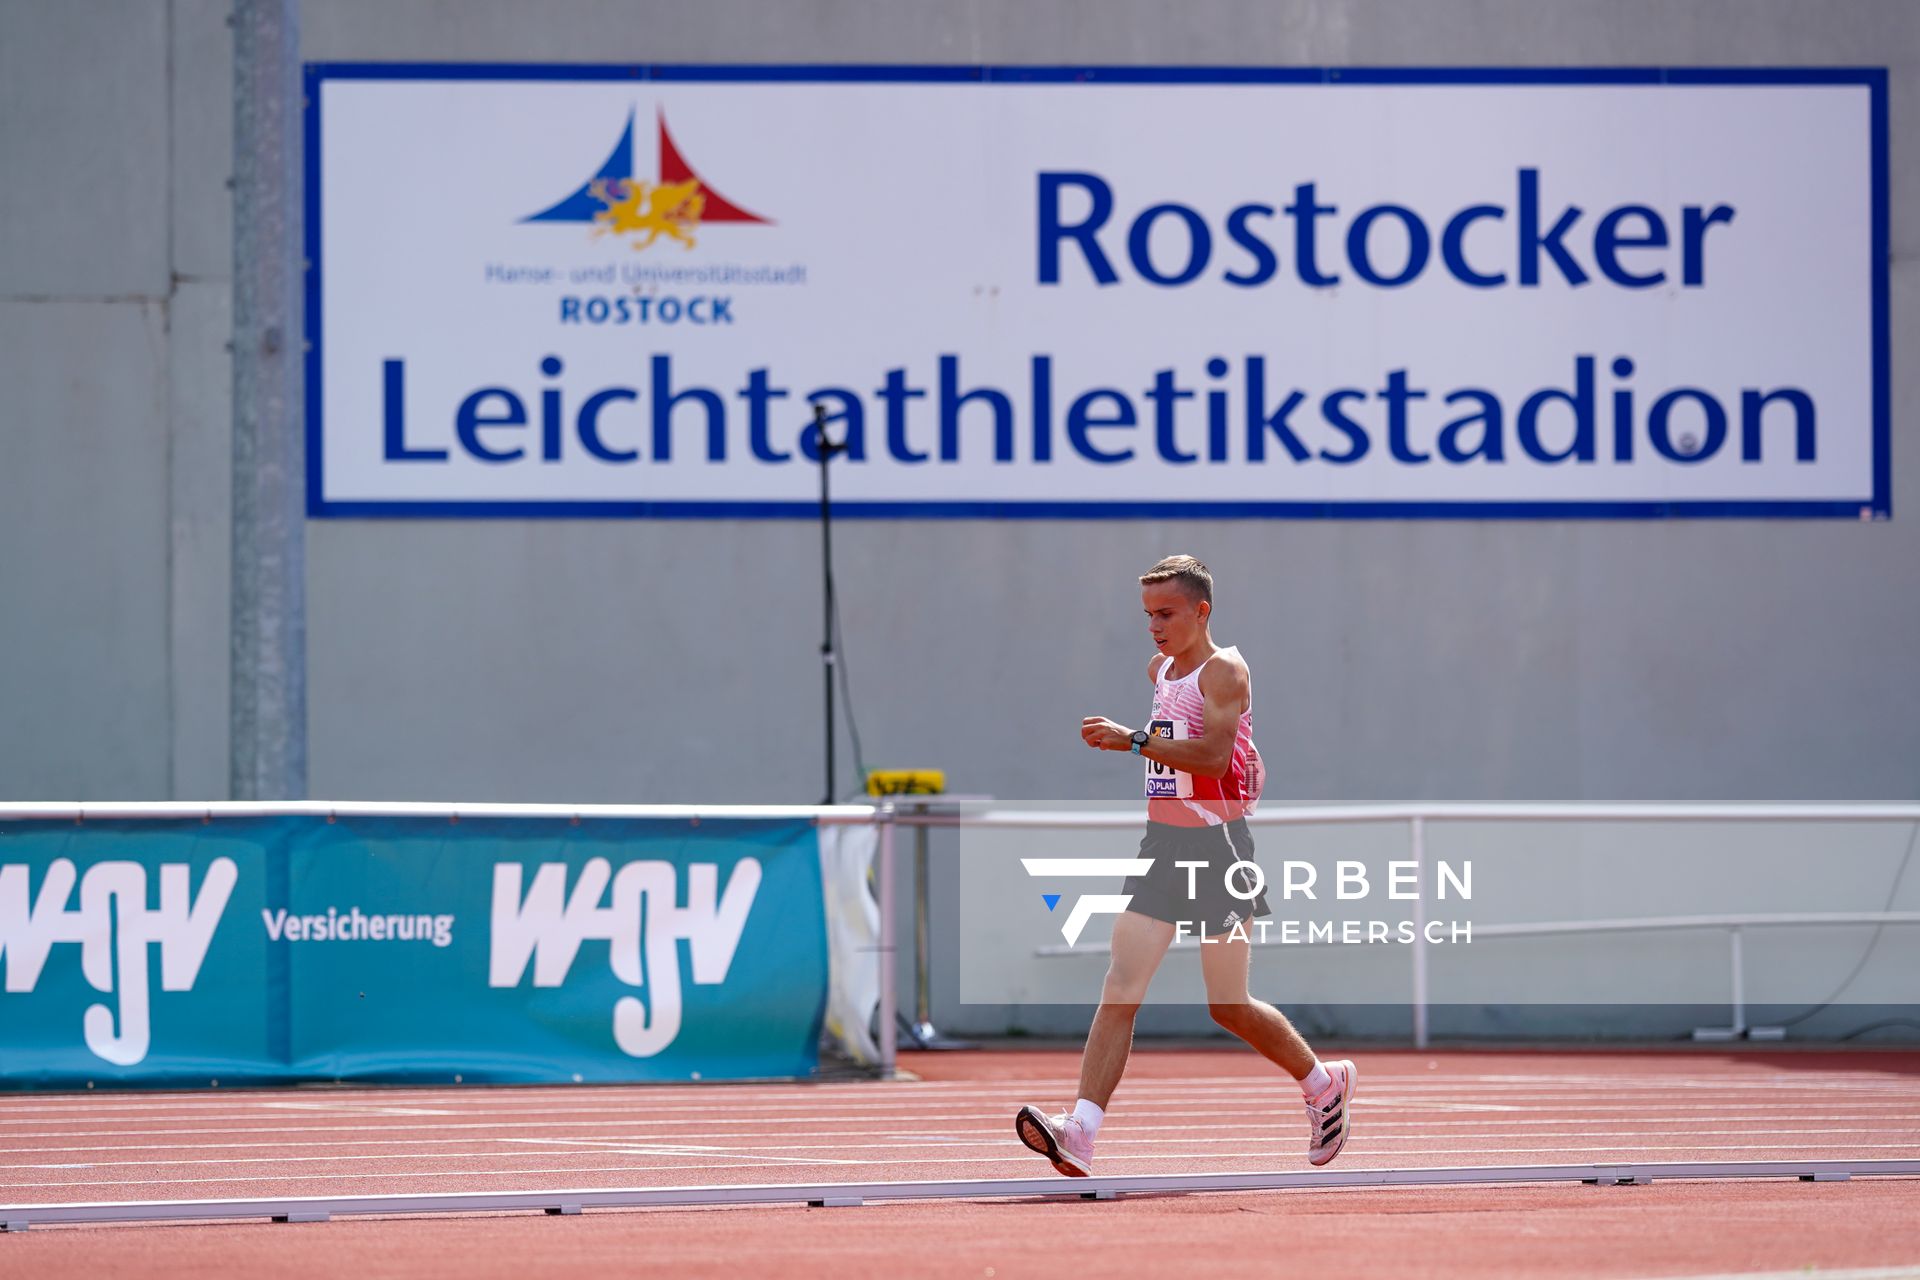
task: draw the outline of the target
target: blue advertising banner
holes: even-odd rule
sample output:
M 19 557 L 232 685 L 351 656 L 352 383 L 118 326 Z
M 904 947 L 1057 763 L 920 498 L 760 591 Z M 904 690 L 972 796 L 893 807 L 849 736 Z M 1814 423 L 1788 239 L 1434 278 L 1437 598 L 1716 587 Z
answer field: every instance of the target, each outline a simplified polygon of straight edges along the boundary
M 182 821 L 0 822 L 0 1086 L 236 1083 L 327 1079 L 529 1082 L 721 1079 L 805 1076 L 815 1071 L 830 976 L 818 833 L 807 819 L 663 819 L 284 816 Z

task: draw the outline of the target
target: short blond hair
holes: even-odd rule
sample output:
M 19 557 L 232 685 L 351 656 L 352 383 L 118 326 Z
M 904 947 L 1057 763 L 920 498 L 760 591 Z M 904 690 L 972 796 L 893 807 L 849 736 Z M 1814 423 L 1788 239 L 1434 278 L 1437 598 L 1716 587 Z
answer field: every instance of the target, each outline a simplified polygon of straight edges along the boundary
M 1213 578 L 1207 567 L 1194 556 L 1181 554 L 1169 556 L 1159 561 L 1140 577 L 1139 582 L 1144 586 L 1165 582 L 1175 582 L 1193 599 L 1211 604 L 1213 597 Z

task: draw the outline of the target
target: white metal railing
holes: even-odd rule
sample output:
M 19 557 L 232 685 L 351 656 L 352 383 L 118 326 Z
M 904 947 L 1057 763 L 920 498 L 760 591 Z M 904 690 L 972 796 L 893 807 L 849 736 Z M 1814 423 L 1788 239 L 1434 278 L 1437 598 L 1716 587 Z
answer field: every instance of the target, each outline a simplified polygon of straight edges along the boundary
M 1455 804 L 1447 805 L 1330 806 L 1269 809 L 1246 819 L 1259 827 L 1405 822 L 1417 884 L 1425 884 L 1427 823 L 1450 821 L 1487 823 L 1560 822 L 1855 822 L 1920 824 L 1920 804 L 1794 804 L 1772 805 L 1688 804 L 1611 805 L 1571 804 Z M 1726 928 L 1730 936 L 1732 1026 L 1697 1030 L 1697 1039 L 1727 1039 L 1776 1029 L 1746 1026 L 1742 933 L 1751 928 L 1920 924 L 1920 912 L 1764 913 L 1477 925 L 1475 937 L 1553 936 L 1591 933 Z M 1143 819 L 1132 813 L 1077 813 L 1061 810 L 1021 812 L 1008 810 L 967 815 L 964 825 L 1024 829 L 1136 829 Z M 1413 899 L 1411 998 L 1415 1047 L 1429 1045 L 1429 984 L 1424 892 Z M 1070 948 L 1055 945 L 1035 949 L 1041 957 L 1102 954 L 1111 948 L 1094 944 Z
M 173 820 L 198 818 L 296 816 L 325 817 L 424 817 L 587 818 L 688 820 L 695 819 L 810 819 L 829 826 L 876 822 L 881 809 L 873 805 L 702 805 L 520 804 L 503 803 L 287 801 L 277 802 L 0 802 L 0 820 Z
M 1810 912 L 1739 915 L 1712 915 L 1480 925 L 1473 926 L 1475 938 L 1567 936 L 1592 933 L 1727 929 L 1730 941 L 1730 975 L 1732 1019 L 1730 1027 L 1695 1029 L 1696 1040 L 1729 1040 L 1749 1036 L 1758 1039 L 1778 1038 L 1779 1028 L 1751 1027 L 1745 1021 L 1743 930 L 1758 928 L 1788 927 L 1920 925 L 1920 912 Z M 1099 943 L 1073 947 L 1054 945 L 1037 948 L 1035 954 L 1044 958 L 1109 954 L 1110 945 Z M 1416 963 L 1415 1038 L 1417 1047 L 1427 1047 L 1423 973 Z M 1195 950 L 1201 944 L 1191 939 L 1173 944 L 1170 950 Z M 1424 935 L 1416 922 L 1413 949 L 1424 948 Z M 1262 947 L 1282 945 L 1269 941 L 1250 941 L 1249 946 Z
M 1920 822 L 1920 804 L 1785 804 L 1781 805 L 1681 804 L 1436 804 L 1432 805 L 1301 806 L 1263 809 L 1245 819 L 1253 826 L 1316 825 L 1450 820 L 1488 822 L 1570 821 L 1703 821 L 1707 822 L 1790 821 Z M 963 825 L 988 827 L 1116 829 L 1140 827 L 1145 816 L 1137 811 L 1014 810 L 1008 809 L 966 813 Z
M 1743 931 L 1751 928 L 1886 925 L 1920 925 L 1920 912 L 1799 913 L 1759 913 L 1744 915 L 1705 915 L 1631 919 L 1524 923 L 1478 926 L 1476 934 L 1485 937 L 1563 936 L 1587 933 L 1631 932 L 1725 928 L 1730 940 L 1731 1025 L 1725 1028 L 1703 1028 L 1694 1030 L 1695 1040 L 1729 1040 L 1748 1036 L 1759 1039 L 1778 1039 L 1783 1035 L 1783 1028 L 1749 1027 L 1745 1020 Z

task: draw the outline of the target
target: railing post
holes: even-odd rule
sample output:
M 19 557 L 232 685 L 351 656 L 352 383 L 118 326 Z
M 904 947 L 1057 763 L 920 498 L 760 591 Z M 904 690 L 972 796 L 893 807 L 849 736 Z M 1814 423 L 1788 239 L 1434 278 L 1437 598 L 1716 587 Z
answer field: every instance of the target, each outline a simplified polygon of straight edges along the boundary
M 1747 1030 L 1744 1012 L 1744 990 L 1742 928 L 1736 924 L 1730 930 L 1732 1021 L 1731 1025 L 1735 1038 L 1743 1035 Z
M 1424 929 L 1426 921 L 1425 898 L 1425 840 L 1424 817 L 1416 815 L 1411 820 L 1411 851 L 1416 870 L 1417 891 L 1414 906 L 1415 937 L 1412 944 L 1412 1000 L 1414 1048 L 1425 1049 L 1429 1043 L 1427 950 Z
M 915 994 L 915 1012 L 912 1029 L 913 1040 L 921 1047 L 926 1047 L 935 1036 L 931 1015 L 929 941 L 929 864 L 928 805 L 920 804 L 914 809 L 918 820 L 914 830 Z
M 892 1078 L 896 1072 L 898 1038 L 897 1017 L 897 969 L 895 911 L 895 860 L 896 812 L 890 800 L 882 805 L 876 815 L 879 831 L 876 874 L 880 918 L 879 941 L 880 984 L 877 1038 L 882 1078 Z

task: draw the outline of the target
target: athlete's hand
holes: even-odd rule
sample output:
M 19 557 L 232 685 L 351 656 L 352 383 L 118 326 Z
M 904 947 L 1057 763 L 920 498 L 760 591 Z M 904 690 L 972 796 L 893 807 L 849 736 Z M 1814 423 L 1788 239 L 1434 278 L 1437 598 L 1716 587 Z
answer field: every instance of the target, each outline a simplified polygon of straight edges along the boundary
M 1105 717 L 1092 716 L 1083 718 L 1082 737 L 1089 747 L 1098 750 L 1127 751 L 1131 748 L 1131 730 Z

